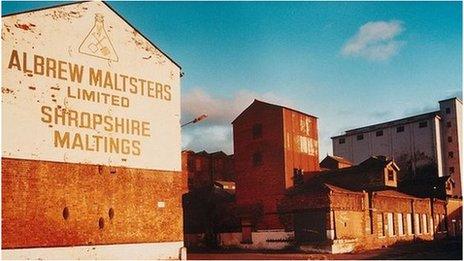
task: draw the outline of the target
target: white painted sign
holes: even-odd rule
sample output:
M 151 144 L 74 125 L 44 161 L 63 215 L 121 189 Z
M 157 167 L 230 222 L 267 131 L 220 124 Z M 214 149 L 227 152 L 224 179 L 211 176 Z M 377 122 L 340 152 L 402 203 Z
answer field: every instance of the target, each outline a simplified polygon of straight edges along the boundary
M 86 2 L 4 17 L 2 32 L 2 94 L 2 118 L 3 157 L 11 158 L 108 165 L 150 169 L 180 171 L 180 68 L 171 60 L 102 2 Z

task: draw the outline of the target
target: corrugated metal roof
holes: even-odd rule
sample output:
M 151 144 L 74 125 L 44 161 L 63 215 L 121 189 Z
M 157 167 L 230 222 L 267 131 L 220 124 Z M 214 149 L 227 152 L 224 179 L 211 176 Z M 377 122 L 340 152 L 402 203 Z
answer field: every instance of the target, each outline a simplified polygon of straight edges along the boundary
M 440 118 L 439 113 L 441 112 L 439 111 L 436 111 L 423 114 L 408 117 L 400 119 L 390 121 L 376 124 L 366 126 L 345 131 L 345 134 L 343 134 L 331 137 L 331 139 L 354 135 L 386 128 L 415 122 L 436 117 Z

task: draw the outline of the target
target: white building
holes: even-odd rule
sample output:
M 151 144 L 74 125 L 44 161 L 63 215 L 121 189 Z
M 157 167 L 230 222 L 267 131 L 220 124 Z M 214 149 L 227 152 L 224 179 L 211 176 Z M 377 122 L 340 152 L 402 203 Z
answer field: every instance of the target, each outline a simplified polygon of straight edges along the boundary
M 460 177 L 462 161 L 460 150 L 462 143 L 462 118 L 462 101 L 456 98 L 439 101 L 439 110 L 428 113 L 354 129 L 346 131 L 343 135 L 332 137 L 333 151 L 334 155 L 343 157 L 356 165 L 373 155 L 382 155 L 393 158 L 403 170 L 418 175 L 428 170 L 433 170 L 440 176 L 451 175 L 455 182 L 456 187 L 454 190 L 457 195 L 461 195 Z

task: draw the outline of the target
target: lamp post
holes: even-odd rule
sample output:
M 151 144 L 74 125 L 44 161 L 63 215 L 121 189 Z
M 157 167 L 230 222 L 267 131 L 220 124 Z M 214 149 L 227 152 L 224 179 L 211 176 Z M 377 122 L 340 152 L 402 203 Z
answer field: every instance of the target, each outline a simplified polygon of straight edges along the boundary
M 198 122 L 206 118 L 207 118 L 207 114 L 201 114 L 203 115 L 199 116 L 196 118 L 186 123 L 180 125 L 182 126 L 180 126 L 181 128 L 189 124 L 197 123 Z

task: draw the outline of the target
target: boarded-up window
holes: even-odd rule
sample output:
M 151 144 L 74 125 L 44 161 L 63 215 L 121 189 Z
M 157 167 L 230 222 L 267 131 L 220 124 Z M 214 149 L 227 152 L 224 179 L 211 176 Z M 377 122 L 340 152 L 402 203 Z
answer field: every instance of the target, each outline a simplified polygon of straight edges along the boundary
M 388 234 L 389 236 L 393 236 L 395 233 L 394 228 L 393 213 L 387 213 L 387 228 Z
M 415 234 L 421 234 L 422 232 L 422 227 L 421 225 L 420 218 L 419 214 L 416 213 L 414 216 L 415 232 Z
M 405 233 L 404 227 L 403 224 L 403 214 L 401 213 L 397 213 L 398 230 L 398 234 L 400 235 L 404 235 Z
M 423 230 L 424 234 L 427 234 L 428 232 L 427 217 L 427 215 L 426 214 L 422 214 L 422 222 Z
M 412 235 L 412 216 L 409 212 L 406 216 L 407 233 L 408 235 Z
M 429 229 L 429 233 L 433 235 L 434 233 L 433 222 L 433 218 L 431 215 L 429 219 L 428 217 L 428 223 L 429 223 L 428 225 Z
M 262 124 L 254 124 L 252 129 L 252 133 L 253 139 L 257 139 L 262 137 Z
M 252 161 L 254 166 L 257 166 L 262 164 L 262 154 L 259 152 L 257 152 L 253 154 L 253 156 Z
M 377 213 L 377 221 L 378 233 L 378 237 L 382 237 L 385 236 L 384 221 L 383 213 L 379 213 L 378 215 Z

